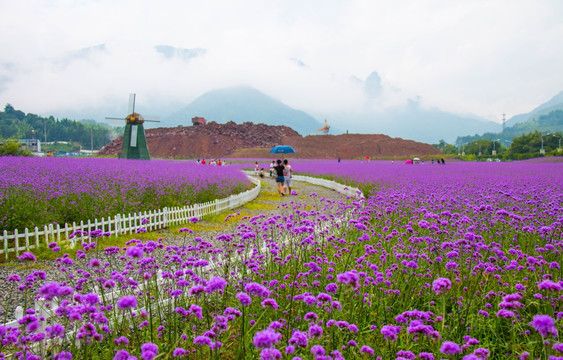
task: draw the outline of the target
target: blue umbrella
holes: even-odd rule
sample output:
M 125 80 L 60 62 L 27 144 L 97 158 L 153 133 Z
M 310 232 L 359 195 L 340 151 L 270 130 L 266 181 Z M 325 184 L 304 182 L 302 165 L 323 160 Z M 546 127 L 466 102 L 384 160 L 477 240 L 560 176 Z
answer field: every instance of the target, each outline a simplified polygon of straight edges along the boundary
M 295 151 L 291 146 L 285 145 L 279 145 L 274 147 L 268 152 L 273 153 L 284 153 L 282 154 L 291 153 L 295 153 Z

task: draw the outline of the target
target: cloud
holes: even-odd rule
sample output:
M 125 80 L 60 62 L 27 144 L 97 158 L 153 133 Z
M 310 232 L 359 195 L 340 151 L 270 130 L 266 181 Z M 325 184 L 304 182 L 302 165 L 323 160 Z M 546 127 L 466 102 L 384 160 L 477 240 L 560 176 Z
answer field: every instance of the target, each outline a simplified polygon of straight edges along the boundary
M 562 90 L 563 78 L 563 47 L 555 45 L 563 43 L 562 2 L 555 0 L 479 0 L 468 2 L 400 0 L 396 2 L 359 0 L 272 1 L 246 0 L 235 2 L 224 0 L 196 1 L 66 0 L 2 2 L 0 30 L 5 35 L 0 40 L 0 102 L 10 103 L 23 110 L 46 115 L 50 112 L 123 106 L 130 91 L 138 94 L 139 106 L 176 110 L 173 106 L 186 104 L 206 91 L 231 85 L 248 84 L 297 108 L 321 114 L 331 111 L 357 111 L 368 106 L 375 111 L 400 105 L 417 96 L 421 96 L 420 105 L 461 113 L 472 113 L 498 120 L 503 112 L 511 115 L 529 110 Z M 361 86 L 350 77 L 360 79 Z

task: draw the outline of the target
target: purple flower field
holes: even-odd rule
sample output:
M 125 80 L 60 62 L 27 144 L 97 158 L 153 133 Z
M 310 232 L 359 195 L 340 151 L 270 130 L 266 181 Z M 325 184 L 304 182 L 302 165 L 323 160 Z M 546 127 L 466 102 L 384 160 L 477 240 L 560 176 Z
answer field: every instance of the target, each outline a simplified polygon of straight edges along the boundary
M 218 236 L 214 245 L 185 232 L 186 246 L 166 246 L 160 241 L 130 241 L 125 249 L 100 247 L 93 241 L 82 246 L 91 259 L 62 257 L 57 262 L 62 272 L 72 265 L 82 269 L 63 283 L 55 283 L 39 271 L 31 271 L 27 278 L 12 277 L 7 280 L 13 289 L 53 301 L 53 320 L 45 329 L 33 310 L 28 310 L 18 331 L 0 327 L 1 353 L 19 352 L 21 359 L 46 349 L 54 359 L 86 358 L 135 359 L 175 358 L 180 359 L 554 359 L 563 358 L 563 271 L 562 267 L 563 173 L 561 164 L 524 162 L 514 163 L 455 163 L 415 166 L 386 162 L 321 162 L 293 162 L 296 174 L 325 174 L 371 188 L 365 200 L 343 199 L 337 203 L 309 193 L 307 199 L 297 198 L 287 206 L 285 215 L 246 217 L 235 232 Z M 118 297 L 106 296 L 114 289 L 122 290 Z M 9 293 L 1 299 L 9 302 Z
M 168 161 L 164 160 L 142 161 L 94 158 L 47 158 L 3 157 L 0 163 L 0 229 L 9 231 L 54 223 L 69 223 L 98 219 L 109 216 L 204 202 L 228 196 L 233 193 L 246 190 L 250 184 L 247 178 L 236 169 L 228 167 L 202 166 L 192 162 Z

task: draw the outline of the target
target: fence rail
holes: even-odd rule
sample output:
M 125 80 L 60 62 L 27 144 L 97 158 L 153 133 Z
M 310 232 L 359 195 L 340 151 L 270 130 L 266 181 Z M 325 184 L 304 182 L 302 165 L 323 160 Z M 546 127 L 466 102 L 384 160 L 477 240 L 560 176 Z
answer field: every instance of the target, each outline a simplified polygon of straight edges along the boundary
M 100 230 L 114 235 L 131 234 L 144 228 L 149 231 L 168 227 L 176 224 L 185 223 L 192 217 L 201 217 L 207 215 L 217 214 L 223 211 L 235 208 L 256 198 L 261 188 L 259 180 L 249 176 L 250 181 L 256 186 L 248 191 L 222 199 L 219 199 L 205 203 L 182 207 L 176 207 L 130 214 L 118 214 L 113 217 L 90 220 L 84 222 L 60 225 L 48 224 L 41 229 L 36 227 L 30 231 L 27 227 L 21 232 L 16 230 L 10 235 L 5 229 L 0 236 L 0 254 L 4 254 L 7 260 L 10 253 L 15 252 L 17 257 L 21 251 L 29 251 L 40 246 L 42 241 L 47 246 L 50 242 L 65 243 L 70 243 L 73 248 L 77 241 L 82 242 L 87 234 L 94 230 Z M 79 235 L 73 236 L 76 232 L 80 231 Z

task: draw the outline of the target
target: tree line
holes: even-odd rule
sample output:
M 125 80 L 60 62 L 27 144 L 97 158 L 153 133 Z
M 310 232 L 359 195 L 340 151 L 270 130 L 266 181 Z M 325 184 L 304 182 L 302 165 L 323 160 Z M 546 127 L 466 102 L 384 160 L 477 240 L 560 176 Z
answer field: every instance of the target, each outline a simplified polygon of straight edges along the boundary
M 501 140 L 504 142 L 509 143 L 520 136 L 537 131 L 541 133 L 559 132 L 563 130 L 563 110 L 555 110 L 546 114 L 522 123 L 519 123 L 507 128 L 502 132 L 496 133 L 486 133 L 482 135 L 464 136 L 458 137 L 455 143 L 456 145 L 467 144 L 477 140 L 487 139 L 488 140 Z
M 90 149 L 93 144 L 93 149 L 99 149 L 110 142 L 116 137 L 122 134 L 122 128 L 117 128 L 91 121 L 78 121 L 65 118 L 56 120 L 53 116 L 43 117 L 30 113 L 27 114 L 20 110 L 16 110 L 12 105 L 7 104 L 2 112 L 0 112 L 0 138 L 5 139 L 29 139 L 33 138 L 38 139 L 44 142 L 60 141 L 76 143 L 81 147 L 85 149 Z

